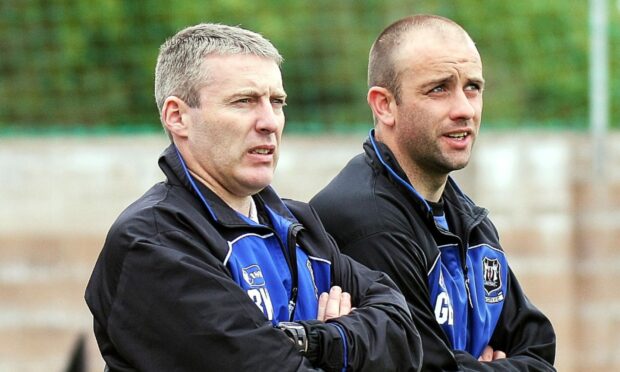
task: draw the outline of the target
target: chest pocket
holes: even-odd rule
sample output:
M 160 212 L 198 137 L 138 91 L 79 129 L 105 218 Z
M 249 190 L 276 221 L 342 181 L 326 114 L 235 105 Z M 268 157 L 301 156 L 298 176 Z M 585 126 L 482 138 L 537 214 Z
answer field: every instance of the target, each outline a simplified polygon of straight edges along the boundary
M 230 253 L 227 265 L 232 275 L 233 280 L 243 289 L 263 313 L 274 325 L 281 321 L 290 321 L 290 300 L 292 296 L 292 282 L 290 270 L 277 238 L 272 233 L 267 235 L 249 234 L 243 235 L 229 243 Z M 330 263 L 326 260 L 310 257 L 296 245 L 298 276 L 297 298 L 293 320 L 300 320 L 316 319 L 318 307 L 318 294 L 329 290 L 330 278 Z
M 301 320 L 316 319 L 318 308 L 318 296 L 324 292 L 329 292 L 331 280 L 331 263 L 323 259 L 309 256 L 298 247 L 297 250 L 297 262 L 299 279 L 298 283 L 299 287 L 298 298 L 294 320 Z
M 429 274 L 428 278 L 432 304 L 437 322 L 441 325 L 452 344 L 452 348 L 466 351 L 477 357 L 488 343 L 501 313 L 507 285 L 507 265 L 503 252 L 494 249 L 487 245 L 469 247 L 466 257 L 467 272 L 464 271 L 458 245 L 447 245 L 441 247 L 438 262 Z
M 274 233 L 264 235 L 252 234 L 245 234 L 228 243 L 230 251 L 229 259 L 226 264 L 230 271 L 233 279 L 248 295 L 252 301 L 256 304 L 266 317 L 275 324 L 279 321 L 288 320 L 288 304 L 291 293 L 292 283 L 289 268 L 278 241 Z

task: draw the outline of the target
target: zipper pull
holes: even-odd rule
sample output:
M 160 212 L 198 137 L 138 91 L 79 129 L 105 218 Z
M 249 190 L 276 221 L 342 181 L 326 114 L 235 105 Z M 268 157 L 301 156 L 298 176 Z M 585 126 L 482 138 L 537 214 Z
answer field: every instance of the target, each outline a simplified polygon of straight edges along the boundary
M 465 281 L 465 287 L 468 299 L 469 304 L 471 308 L 473 308 L 473 304 L 471 296 L 470 287 L 470 281 L 468 275 L 468 269 L 466 266 L 464 271 Z
M 288 305 L 289 315 L 289 320 L 292 321 L 294 320 L 294 315 L 296 306 L 297 294 L 298 290 L 297 287 L 293 287 L 291 293 L 291 298 Z

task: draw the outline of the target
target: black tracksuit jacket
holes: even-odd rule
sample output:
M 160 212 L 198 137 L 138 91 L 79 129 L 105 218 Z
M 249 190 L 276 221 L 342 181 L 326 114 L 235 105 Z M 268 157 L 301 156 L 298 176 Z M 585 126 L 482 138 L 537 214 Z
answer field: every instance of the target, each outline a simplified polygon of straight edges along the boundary
M 281 330 L 277 329 L 242 288 L 233 279 L 229 266 L 225 263 L 234 243 L 244 236 L 269 236 L 277 233 L 270 226 L 249 223 L 198 181 L 193 187 L 174 146 L 170 146 L 158 162 L 168 180 L 157 184 L 124 211 L 111 228 L 86 289 L 86 301 L 94 317 L 94 330 L 101 353 L 111 371 L 287 371 L 341 368 L 344 362 L 349 370 L 379 371 L 388 370 L 419 370 L 421 351 L 419 334 L 413 326 L 406 303 L 392 281 L 383 273 L 372 271 L 341 254 L 325 231 L 316 214 L 307 204 L 291 201 L 283 202 L 269 187 L 253 197 L 260 211 L 267 207 L 274 213 L 298 226 L 292 245 L 314 259 L 329 263 L 328 276 L 332 285 L 338 285 L 351 294 L 355 310 L 348 315 L 334 319 L 338 326 L 321 323 L 306 325 L 319 335 L 320 352 L 313 356 L 314 365 L 299 353 Z M 291 270 L 290 261 L 282 263 L 281 270 Z M 305 263 L 297 267 L 298 271 L 307 270 Z M 256 281 L 271 279 L 257 276 Z M 280 243 L 283 250 L 289 245 Z M 306 304 L 298 303 L 300 309 Z
M 526 297 L 508 264 L 500 245 L 497 231 L 487 216 L 487 211 L 477 206 L 449 179 L 442 198 L 450 231 L 444 230 L 435 221 L 429 205 L 413 188 L 391 152 L 384 144 L 375 141 L 372 132 L 364 145 L 365 153 L 354 157 L 338 175 L 309 202 L 317 211 L 329 233 L 334 237 L 342 251 L 367 266 L 387 273 L 398 285 L 406 298 L 423 343 L 423 371 L 554 371 L 555 334 L 551 323 Z M 505 352 L 507 359 L 486 363 L 477 361 L 480 351 L 487 345 Z

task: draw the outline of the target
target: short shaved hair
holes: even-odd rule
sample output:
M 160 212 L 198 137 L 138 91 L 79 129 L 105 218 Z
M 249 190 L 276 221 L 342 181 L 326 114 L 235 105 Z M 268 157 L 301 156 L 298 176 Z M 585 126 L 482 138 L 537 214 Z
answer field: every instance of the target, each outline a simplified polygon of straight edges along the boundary
M 379 86 L 387 89 L 394 95 L 396 103 L 400 105 L 400 93 L 401 85 L 400 72 L 395 64 L 394 56 L 403 42 L 404 36 L 413 30 L 430 29 L 442 33 L 446 31 L 460 30 L 466 35 L 466 31 L 459 25 L 455 22 L 447 18 L 435 15 L 430 15 L 423 14 L 419 15 L 414 15 L 403 18 L 393 23 L 383 30 L 372 45 L 369 56 L 368 75 L 368 87 Z

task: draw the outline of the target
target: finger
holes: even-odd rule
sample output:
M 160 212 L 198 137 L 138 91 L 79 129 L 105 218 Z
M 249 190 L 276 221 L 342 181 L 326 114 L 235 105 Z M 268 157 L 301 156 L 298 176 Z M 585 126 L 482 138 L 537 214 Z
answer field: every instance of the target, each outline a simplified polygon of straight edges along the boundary
M 505 352 L 498 350 L 493 352 L 493 360 L 503 359 L 507 357 Z
M 492 361 L 493 355 L 493 349 L 491 346 L 487 345 L 480 356 L 478 360 L 481 361 L 487 362 Z
M 326 320 L 340 316 L 339 315 L 340 304 L 342 291 L 340 287 L 334 286 L 330 290 L 326 308 L 325 313 L 325 320 Z
M 349 293 L 343 291 L 340 301 L 339 316 L 341 316 L 349 314 L 351 310 L 351 297 Z
M 325 313 L 329 295 L 328 294 L 327 292 L 322 292 L 319 298 L 318 305 L 318 307 L 317 320 L 324 321 L 325 319 Z

